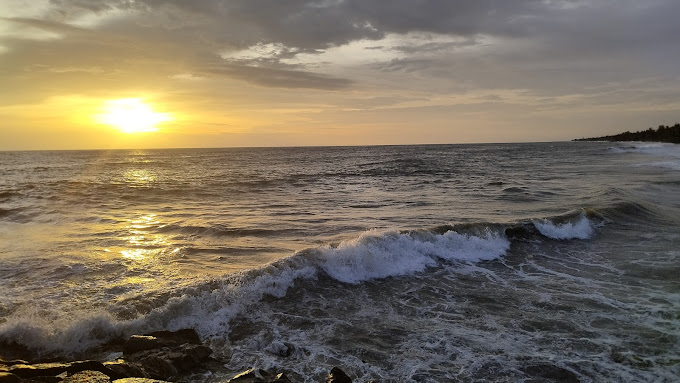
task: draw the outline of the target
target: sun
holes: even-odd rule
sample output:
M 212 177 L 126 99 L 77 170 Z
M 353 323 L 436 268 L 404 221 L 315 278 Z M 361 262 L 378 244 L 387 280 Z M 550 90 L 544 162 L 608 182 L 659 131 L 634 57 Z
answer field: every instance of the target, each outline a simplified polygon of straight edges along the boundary
M 112 126 L 124 133 L 138 133 L 158 131 L 157 124 L 171 120 L 170 114 L 164 113 L 160 113 L 153 110 L 151 106 L 145 103 L 143 99 L 135 98 L 108 100 L 103 106 L 104 112 L 97 116 L 98 122 Z

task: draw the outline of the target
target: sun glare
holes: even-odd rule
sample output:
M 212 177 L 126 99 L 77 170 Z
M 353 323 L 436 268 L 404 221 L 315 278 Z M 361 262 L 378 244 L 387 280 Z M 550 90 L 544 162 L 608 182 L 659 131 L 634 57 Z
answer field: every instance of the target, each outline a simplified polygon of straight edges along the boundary
M 166 113 L 155 112 L 151 107 L 142 100 L 138 98 L 128 98 L 124 99 L 111 100 L 105 103 L 104 108 L 104 112 L 98 116 L 99 122 L 112 126 L 124 133 L 138 133 L 158 131 L 157 124 L 171 120 L 170 116 Z

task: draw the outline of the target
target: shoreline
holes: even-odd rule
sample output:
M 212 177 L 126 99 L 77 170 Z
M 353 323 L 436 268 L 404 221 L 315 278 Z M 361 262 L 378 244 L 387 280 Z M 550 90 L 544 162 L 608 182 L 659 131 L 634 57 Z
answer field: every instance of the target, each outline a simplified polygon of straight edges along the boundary
M 87 360 L 71 360 L 67 358 L 26 358 L 30 351 L 17 346 L 12 354 L 12 345 L 3 344 L 3 353 L 0 357 L 0 383 L 42 382 L 47 383 L 159 383 L 177 381 L 193 381 L 192 377 L 205 375 L 224 368 L 225 361 L 212 358 L 213 351 L 203 343 L 194 329 L 183 329 L 176 331 L 158 331 L 143 335 L 133 335 L 123 342 L 119 341 L 109 342 L 90 353 L 98 356 Z M 286 373 L 277 369 L 264 370 L 257 368 L 251 368 L 244 371 L 231 372 L 232 377 L 223 381 L 230 383 L 293 383 Z M 330 383 L 351 383 L 352 379 L 338 366 L 331 368 L 325 382 Z
M 618 142 L 648 142 L 667 143 L 680 144 L 680 124 L 677 123 L 673 126 L 667 126 L 661 125 L 655 130 L 652 128 L 642 131 L 632 132 L 627 131 L 619 134 L 590 138 L 584 138 L 574 139 L 571 141 L 595 141 Z

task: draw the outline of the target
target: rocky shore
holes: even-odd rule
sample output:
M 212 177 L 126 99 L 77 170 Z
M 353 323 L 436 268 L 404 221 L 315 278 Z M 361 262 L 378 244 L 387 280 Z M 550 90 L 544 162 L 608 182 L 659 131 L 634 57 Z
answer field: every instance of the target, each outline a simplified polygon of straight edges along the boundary
M 0 383 L 156 383 L 193 380 L 201 380 L 198 374 L 220 368 L 223 363 L 211 357 L 212 350 L 201 343 L 198 335 L 192 328 L 175 331 L 162 331 L 141 335 L 134 335 L 123 342 L 116 343 L 107 346 L 107 360 L 53 361 L 28 361 L 20 359 L 4 360 L 0 358 Z M 251 369 L 243 372 L 226 381 L 230 383 L 295 383 L 283 372 Z M 338 367 L 332 367 L 325 383 L 352 383 L 351 379 Z M 6 352 L 1 356 L 26 354 L 24 350 L 16 348 L 12 351 L 12 345 L 2 345 Z

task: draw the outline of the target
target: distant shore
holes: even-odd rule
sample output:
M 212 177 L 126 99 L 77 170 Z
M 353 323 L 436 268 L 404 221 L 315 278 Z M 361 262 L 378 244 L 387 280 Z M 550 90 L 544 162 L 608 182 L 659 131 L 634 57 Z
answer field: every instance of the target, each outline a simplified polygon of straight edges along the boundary
M 615 135 L 590 138 L 582 138 L 572 140 L 574 141 L 632 141 L 655 142 L 659 142 L 680 144 L 680 124 L 676 123 L 674 126 L 668 126 L 660 125 L 656 130 L 652 128 L 645 130 L 631 133 L 629 131 Z

